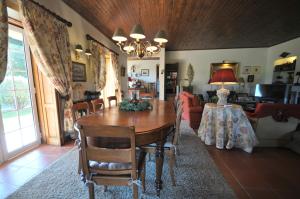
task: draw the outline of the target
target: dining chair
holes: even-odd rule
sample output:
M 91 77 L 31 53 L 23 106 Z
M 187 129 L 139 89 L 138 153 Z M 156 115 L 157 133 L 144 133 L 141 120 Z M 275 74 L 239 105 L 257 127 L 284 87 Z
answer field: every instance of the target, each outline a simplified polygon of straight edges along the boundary
M 102 99 L 94 99 L 96 100 L 91 100 L 91 101 L 93 108 L 93 112 L 95 113 L 100 110 L 102 109 L 103 110 L 105 109 L 104 100 Z
M 88 115 L 90 114 L 89 109 L 89 104 L 86 102 L 81 102 L 79 103 L 73 104 L 72 109 L 72 115 L 74 123 L 77 119 L 78 119 L 83 116 Z
M 79 103 L 73 104 L 72 109 L 72 115 L 74 123 L 75 125 L 76 120 L 77 120 L 82 117 L 86 115 L 89 115 L 89 104 L 86 102 L 81 102 Z M 78 174 L 81 174 L 82 170 L 82 156 L 80 152 L 79 153 L 78 171 Z M 75 139 L 75 146 L 76 144 L 79 148 L 79 143 L 80 141 L 78 137 L 79 137 L 77 132 L 75 131 L 73 136 L 71 136 L 71 138 Z
M 109 96 L 108 98 L 107 96 L 109 107 L 112 107 L 111 102 L 111 101 L 115 101 L 116 107 L 117 105 L 117 97 L 115 96 Z
M 166 143 L 164 145 L 164 149 L 165 153 L 169 158 L 168 162 L 169 166 L 169 170 L 173 186 L 176 186 L 176 184 L 174 172 L 174 166 L 176 162 L 176 158 L 175 155 L 179 153 L 178 146 L 179 135 L 180 131 L 180 127 L 182 111 L 182 106 L 180 102 L 179 105 L 177 109 L 176 117 L 176 121 L 175 126 L 171 128 L 171 130 L 170 134 L 167 139 Z M 156 143 L 155 143 L 148 145 L 143 147 L 144 151 L 150 154 L 155 154 L 156 150 Z
M 136 153 L 137 153 L 135 131 L 134 127 L 108 126 L 98 125 L 100 126 L 91 126 L 83 125 L 75 127 L 78 132 L 79 130 L 80 140 L 80 150 L 82 155 L 83 171 L 89 191 L 89 198 L 92 199 L 95 197 L 94 188 L 94 184 L 99 185 L 104 185 L 104 191 L 107 185 L 122 186 L 132 186 L 134 199 L 138 199 L 138 189 L 139 179 L 141 175 L 146 175 L 142 172 L 145 172 L 143 164 L 145 158 L 140 158 L 137 162 Z M 110 137 L 110 145 L 101 146 L 89 140 L 90 139 L 106 139 Z M 129 143 L 127 147 L 117 147 L 115 142 L 121 139 Z M 145 182 L 143 177 L 142 178 L 143 186 Z

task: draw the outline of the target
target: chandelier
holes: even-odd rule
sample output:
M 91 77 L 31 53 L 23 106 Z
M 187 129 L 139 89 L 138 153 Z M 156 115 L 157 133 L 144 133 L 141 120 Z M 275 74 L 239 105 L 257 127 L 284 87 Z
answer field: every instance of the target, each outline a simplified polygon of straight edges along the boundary
M 158 32 L 157 33 L 154 38 L 154 42 L 157 42 L 154 44 L 149 41 L 144 40 L 146 37 L 144 33 L 144 31 L 141 25 L 137 23 L 133 28 L 129 36 L 134 40 L 128 41 L 128 40 L 124 33 L 123 29 L 119 28 L 117 28 L 113 35 L 112 40 L 117 41 L 117 45 L 121 48 L 120 49 L 123 53 L 127 53 L 130 56 L 135 56 L 141 59 L 145 56 L 151 56 L 159 53 L 164 43 L 168 42 L 165 31 L 162 30 Z

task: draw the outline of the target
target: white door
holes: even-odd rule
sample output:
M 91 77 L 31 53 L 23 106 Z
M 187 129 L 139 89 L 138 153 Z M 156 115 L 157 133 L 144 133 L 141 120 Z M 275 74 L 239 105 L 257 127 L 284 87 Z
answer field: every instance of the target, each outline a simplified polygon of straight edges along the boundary
M 8 64 L 7 67 L 7 72 L 4 80 L 0 85 L 0 105 L 1 109 L 0 114 L 0 137 L 1 145 L 0 149 L 2 152 L 2 161 L 6 160 L 40 144 L 40 137 L 35 98 L 35 91 L 33 83 L 33 79 L 31 65 L 29 48 L 23 34 L 23 29 L 9 24 Z

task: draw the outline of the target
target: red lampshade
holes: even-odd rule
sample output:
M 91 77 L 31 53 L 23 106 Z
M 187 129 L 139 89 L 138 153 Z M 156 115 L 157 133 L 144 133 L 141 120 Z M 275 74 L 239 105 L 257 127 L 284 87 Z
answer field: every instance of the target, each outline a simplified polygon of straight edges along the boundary
M 217 84 L 215 85 L 222 84 L 236 84 L 237 82 L 237 80 L 234 73 L 232 69 L 219 69 L 213 73 L 212 77 L 209 81 L 209 84 Z

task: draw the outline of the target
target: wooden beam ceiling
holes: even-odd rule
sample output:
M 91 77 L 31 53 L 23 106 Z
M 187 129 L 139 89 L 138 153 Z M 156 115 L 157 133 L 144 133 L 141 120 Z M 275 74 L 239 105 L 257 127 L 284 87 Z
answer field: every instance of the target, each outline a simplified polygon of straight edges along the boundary
M 166 46 L 167 50 L 182 50 L 205 49 L 240 48 L 268 47 L 300 36 L 300 0 L 191 0 L 62 0 L 97 28 L 108 37 L 110 38 L 117 27 L 123 28 L 128 36 L 132 27 L 137 23 L 141 23 L 144 29 L 147 38 L 152 40 L 156 32 L 160 29 L 165 29 L 168 34 L 169 41 Z

